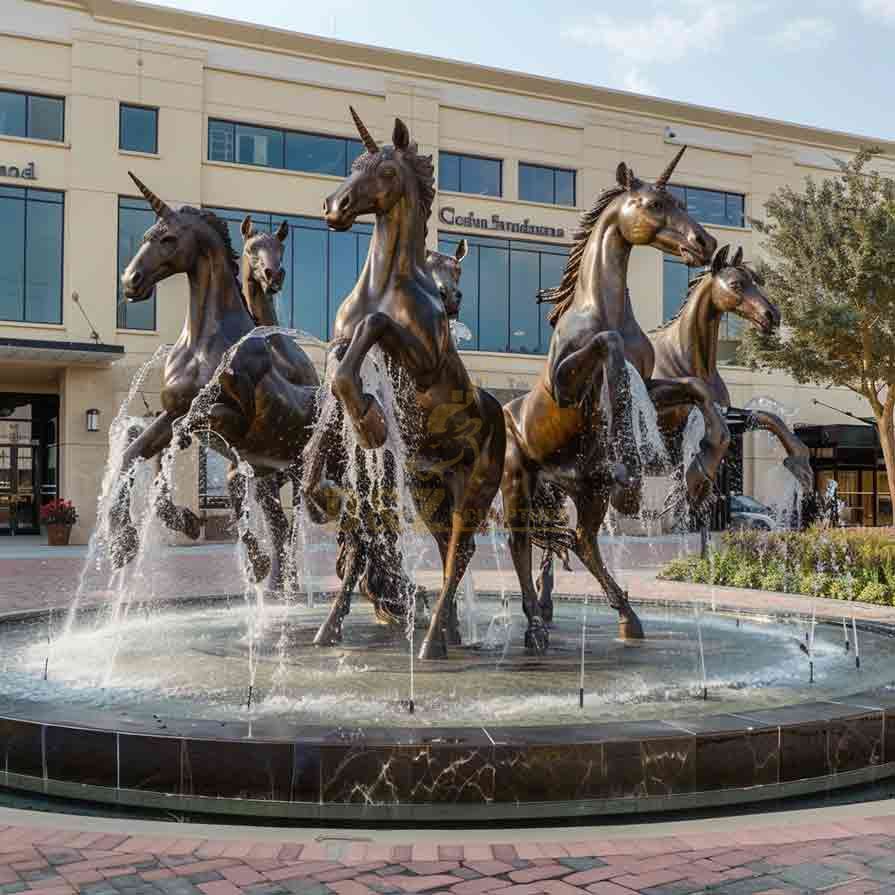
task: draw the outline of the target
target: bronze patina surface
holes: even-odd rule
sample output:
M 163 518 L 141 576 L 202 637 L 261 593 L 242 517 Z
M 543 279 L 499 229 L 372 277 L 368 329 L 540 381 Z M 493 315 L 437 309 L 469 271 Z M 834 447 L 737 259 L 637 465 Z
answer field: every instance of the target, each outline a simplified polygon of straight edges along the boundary
M 411 380 L 414 424 L 401 433 L 410 450 L 407 474 L 419 514 L 439 546 L 444 572 L 443 586 L 433 607 L 430 625 L 419 651 L 420 658 L 445 657 L 449 643 L 460 643 L 455 604 L 455 590 L 475 549 L 474 533 L 486 516 L 499 487 L 505 449 L 504 421 L 500 405 L 489 393 L 473 385 L 455 347 L 441 295 L 426 262 L 425 236 L 434 196 L 434 170 L 431 157 L 420 155 L 404 123 L 396 118 L 391 145 L 379 147 L 352 108 L 352 115 L 367 151 L 354 162 L 347 180 L 323 202 L 327 224 L 335 230 L 348 230 L 360 214 L 375 214 L 376 221 L 367 259 L 354 290 L 344 299 L 336 317 L 332 348 L 337 364 L 332 388 L 352 425 L 360 448 L 381 448 L 388 436 L 386 416 L 376 397 L 364 392 L 359 370 L 366 354 L 377 344 L 392 364 Z M 350 593 L 344 586 L 318 636 L 318 643 L 338 642 L 342 636 L 342 623 L 350 608 Z

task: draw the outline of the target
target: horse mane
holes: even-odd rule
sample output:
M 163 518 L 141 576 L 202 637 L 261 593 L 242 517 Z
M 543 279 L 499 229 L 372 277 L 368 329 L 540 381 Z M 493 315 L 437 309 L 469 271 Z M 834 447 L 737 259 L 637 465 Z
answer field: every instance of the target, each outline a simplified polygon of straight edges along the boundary
M 213 229 L 223 242 L 226 254 L 230 262 L 231 268 L 238 282 L 240 274 L 239 265 L 239 257 L 234 250 L 230 236 L 229 230 L 225 222 L 213 212 L 207 209 L 200 209 L 190 206 L 184 206 L 178 209 L 178 213 L 196 216 Z
M 600 217 L 612 201 L 625 192 L 628 188 L 616 185 L 606 189 L 600 193 L 591 209 L 581 214 L 577 228 L 573 235 L 574 241 L 561 282 L 559 286 L 542 289 L 537 293 L 537 302 L 555 304 L 548 317 L 550 323 L 554 327 L 573 301 L 582 258 L 589 238 Z
M 421 155 L 418 151 L 418 146 L 417 142 L 411 142 L 407 148 L 402 151 L 403 158 L 409 163 L 417 178 L 422 213 L 425 221 L 430 217 L 435 195 L 435 181 L 433 155 Z M 396 151 L 392 146 L 381 147 L 378 153 L 373 154 L 366 152 L 356 158 L 352 164 L 352 170 L 369 170 L 376 166 L 382 159 L 389 158 L 394 159 Z

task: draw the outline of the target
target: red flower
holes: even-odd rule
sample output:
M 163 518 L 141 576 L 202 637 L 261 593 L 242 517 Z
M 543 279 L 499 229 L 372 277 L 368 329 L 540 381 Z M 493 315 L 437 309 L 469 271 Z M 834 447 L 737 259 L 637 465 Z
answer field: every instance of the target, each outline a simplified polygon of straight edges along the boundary
M 77 511 L 72 502 L 61 499 L 56 499 L 42 506 L 40 510 L 40 519 L 43 524 L 49 524 L 74 525 L 78 517 Z

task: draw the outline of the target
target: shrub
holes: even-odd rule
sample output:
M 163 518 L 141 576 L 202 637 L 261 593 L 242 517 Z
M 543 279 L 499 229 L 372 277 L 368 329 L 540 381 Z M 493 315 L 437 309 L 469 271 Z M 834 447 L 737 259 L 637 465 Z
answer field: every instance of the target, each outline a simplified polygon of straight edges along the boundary
M 40 520 L 42 524 L 57 524 L 70 526 L 74 525 L 77 521 L 78 516 L 77 511 L 72 502 L 61 499 L 57 499 L 49 502 L 41 507 L 40 512 Z
M 802 532 L 763 532 L 751 530 L 731 531 L 723 535 L 720 548 L 704 560 L 696 556 L 678 558 L 667 565 L 659 574 L 665 579 L 799 593 L 845 600 L 856 600 L 891 605 L 895 596 L 895 529 L 843 529 L 823 530 L 817 528 Z

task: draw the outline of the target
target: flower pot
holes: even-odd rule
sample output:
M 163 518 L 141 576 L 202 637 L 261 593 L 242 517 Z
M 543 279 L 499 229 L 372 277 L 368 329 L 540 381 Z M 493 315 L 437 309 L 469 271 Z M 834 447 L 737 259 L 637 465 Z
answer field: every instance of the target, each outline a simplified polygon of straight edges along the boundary
M 47 524 L 48 540 L 49 546 L 64 546 L 69 544 L 71 530 L 72 526 L 63 524 Z

